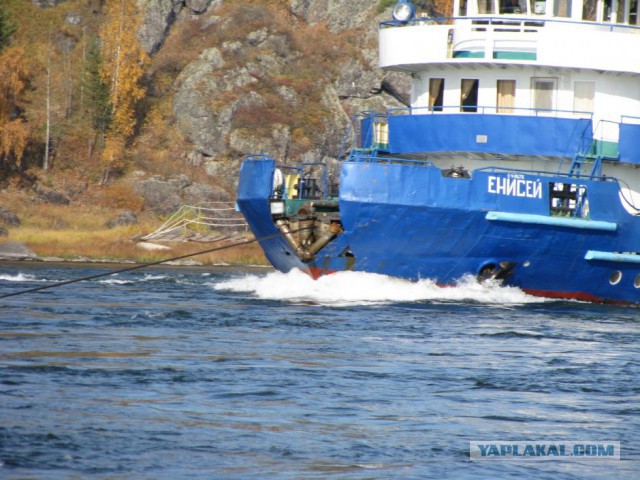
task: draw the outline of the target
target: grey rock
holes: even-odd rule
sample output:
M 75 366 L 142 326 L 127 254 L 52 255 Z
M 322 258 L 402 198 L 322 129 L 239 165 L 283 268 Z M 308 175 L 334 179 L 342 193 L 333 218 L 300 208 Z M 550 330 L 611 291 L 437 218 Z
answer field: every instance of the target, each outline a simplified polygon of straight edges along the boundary
M 224 71 L 224 75 L 211 75 L 225 64 L 220 50 L 215 47 L 204 51 L 197 60 L 188 65 L 179 76 L 176 81 L 177 85 L 173 101 L 178 127 L 194 145 L 198 151 L 208 156 L 212 156 L 226 152 L 226 138 L 230 131 L 233 114 L 238 102 L 215 102 L 226 93 L 257 81 L 245 68 Z
M 75 13 L 71 12 L 73 13 L 68 13 L 65 18 L 65 23 L 71 25 L 80 25 L 82 22 L 82 15 L 78 13 Z
M 187 175 L 183 174 L 181 174 L 169 179 L 168 182 L 171 185 L 177 187 L 179 191 L 181 191 L 187 187 L 192 183 L 190 179 Z
M 134 191 L 139 195 L 144 198 L 145 204 L 145 208 L 148 208 L 159 214 L 164 215 L 169 214 L 175 211 L 181 206 L 182 202 L 180 195 L 180 189 L 176 186 L 156 178 L 152 178 L 147 180 L 139 182 L 134 182 Z
M 183 0 L 138 0 L 138 4 L 143 12 L 143 17 L 142 24 L 137 33 L 138 38 L 141 44 L 146 51 L 151 54 L 155 53 L 164 41 L 172 25 L 175 21 L 183 5 Z
M 40 8 L 48 8 L 57 6 L 57 5 L 66 1 L 68 0 L 32 0 L 32 3 L 36 6 Z
M 138 0 L 138 4 L 143 13 L 143 18 L 141 26 L 137 33 L 139 39 L 144 49 L 150 54 L 155 54 L 164 42 L 173 25 L 181 16 L 183 12 L 192 15 L 201 15 L 221 4 L 223 0 Z
M 109 220 L 106 224 L 107 228 L 114 228 L 118 226 L 123 226 L 134 225 L 138 223 L 138 219 L 134 212 L 126 210 L 128 211 L 123 211 L 119 213 L 117 217 Z
M 184 173 L 166 180 L 156 176 L 145 180 L 135 179 L 130 180 L 135 192 L 144 198 L 146 207 L 162 215 L 170 215 L 184 205 L 194 206 L 210 202 L 228 201 L 229 197 L 225 190 L 216 186 L 199 183 L 193 183 Z
M 196 206 L 212 202 L 225 202 L 229 200 L 227 193 L 222 188 L 207 184 L 195 183 L 185 188 L 183 197 L 186 205 Z
M 24 244 L 21 242 L 0 242 L 0 259 L 18 260 L 31 259 L 37 258 L 37 255 Z
M 213 0 L 185 0 L 185 4 L 192 14 L 202 14 L 206 12 L 212 4 L 217 5 L 223 2 L 222 0 L 218 0 L 214 2 Z
M 304 18 L 310 24 L 325 22 L 331 31 L 335 33 L 366 24 L 375 12 L 378 4 L 378 0 L 352 0 L 348 2 L 336 0 L 291 0 L 290 2 L 292 11 L 296 16 Z
M 40 185 L 37 185 L 35 190 L 40 200 L 41 200 L 47 203 L 59 205 L 67 205 L 70 203 L 70 199 L 64 194 L 60 192 L 44 187 Z
M 18 216 L 12 211 L 3 207 L 0 207 L 0 220 L 5 226 L 10 227 L 17 227 L 21 225 L 21 222 Z
M 313 102 L 317 97 L 318 88 L 324 88 L 321 111 L 331 112 L 331 117 L 316 118 L 313 132 L 304 131 L 305 143 L 294 145 L 294 130 L 309 125 L 290 124 L 275 115 L 271 122 L 267 109 L 276 108 L 280 101 L 284 109 L 314 107 L 298 90 L 295 82 L 287 83 L 293 65 L 304 65 L 299 48 L 294 40 L 272 28 L 259 26 L 241 38 L 229 38 L 202 51 L 197 59 L 186 66 L 174 83 L 173 109 L 177 128 L 191 144 L 189 153 L 184 154 L 185 162 L 203 169 L 207 174 L 215 177 L 218 184 L 232 186 L 236 182 L 238 166 L 242 157 L 247 154 L 266 153 L 282 161 L 317 161 L 338 156 L 353 113 L 365 110 L 384 111 L 389 108 L 402 108 L 410 90 L 408 77 L 384 72 L 378 68 L 377 38 L 379 21 L 387 19 L 389 12 L 377 15 L 378 0 L 356 0 L 349 2 L 334 0 L 289 0 L 290 10 L 299 22 L 326 24 L 333 33 L 357 28 L 357 54 L 335 66 L 340 75 L 318 76 L 314 81 Z M 228 32 L 238 28 L 233 18 L 212 15 L 212 2 L 200 25 L 203 35 L 219 30 Z M 266 118 L 257 128 L 248 128 L 243 121 L 254 109 Z M 187 16 L 177 21 L 189 21 Z

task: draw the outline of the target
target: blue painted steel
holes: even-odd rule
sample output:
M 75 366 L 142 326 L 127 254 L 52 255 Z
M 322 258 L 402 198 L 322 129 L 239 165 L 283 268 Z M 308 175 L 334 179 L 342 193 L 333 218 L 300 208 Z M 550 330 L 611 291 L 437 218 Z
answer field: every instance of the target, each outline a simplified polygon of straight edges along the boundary
M 440 169 L 427 163 L 394 164 L 369 160 L 343 162 L 339 205 L 344 232 L 324 248 L 309 262 L 300 261 L 283 238 L 262 242 L 266 255 L 276 268 L 286 271 L 296 268 L 324 272 L 351 269 L 411 279 L 430 278 L 445 284 L 453 284 L 465 274 L 478 274 L 483 268 L 510 261 L 516 265 L 507 283 L 534 293 L 597 300 L 601 299 L 640 303 L 640 294 L 635 286 L 640 267 L 637 255 L 606 252 L 640 252 L 640 232 L 639 219 L 627 213 L 618 200 L 619 187 L 616 182 L 500 169 L 482 169 L 474 171 L 469 179 L 444 177 Z M 257 237 L 277 232 L 267 206 L 275 161 L 263 158 L 246 160 L 241 170 L 238 203 Z M 567 218 L 551 216 L 549 194 L 552 184 L 569 182 L 586 189 L 590 203 L 589 218 Z M 609 281 L 615 269 L 622 278 L 619 283 Z
M 240 170 L 238 189 L 237 203 L 256 238 L 277 234 L 278 230 L 272 219 L 269 204 L 269 199 L 272 195 L 273 183 L 273 176 L 275 169 L 275 162 L 272 158 L 265 156 L 256 156 L 245 159 Z M 279 237 L 259 242 L 269 262 L 280 271 L 287 272 L 296 268 L 306 270 L 307 266 L 298 258 L 283 237 Z
M 360 120 L 360 140 L 359 146 L 366 149 L 368 148 L 372 148 L 374 141 L 374 115 L 368 115 Z
M 619 151 L 620 157 L 620 161 L 635 164 L 640 164 L 640 125 L 636 124 L 622 123 L 620 125 Z
M 342 218 L 346 236 L 356 259 L 355 269 L 408 278 L 433 278 L 442 283 L 453 283 L 466 273 L 477 274 L 486 265 L 496 265 L 501 262 L 515 262 L 516 268 L 508 283 L 533 292 L 579 298 L 604 299 L 638 302 L 640 297 L 633 280 L 640 270 L 625 272 L 624 282 L 613 286 L 609 281 L 612 269 L 600 264 L 585 264 L 584 255 L 587 250 L 637 251 L 640 246 L 638 220 L 626 213 L 618 201 L 612 203 L 611 198 L 617 198 L 618 185 L 614 182 L 582 180 L 591 200 L 591 217 L 597 220 L 563 219 L 546 223 L 499 222 L 486 220 L 486 212 L 512 200 L 506 193 L 489 193 L 488 171 L 474 171 L 470 180 L 445 178 L 437 168 L 401 165 L 384 165 L 372 163 L 348 163 L 343 166 L 341 206 Z M 542 198 L 521 199 L 521 208 L 536 212 L 546 209 L 549 216 L 548 189 L 542 188 Z M 567 181 L 567 177 L 540 176 L 539 180 L 546 185 Z M 597 229 L 566 228 L 572 222 L 582 225 L 590 221 Z M 603 218 L 617 218 L 617 222 L 597 221 Z M 522 218 L 537 218 L 524 213 Z
M 492 221 L 499 221 L 541 225 L 547 225 L 567 228 L 580 229 L 610 231 L 615 231 L 617 228 L 617 224 L 613 222 L 587 220 L 571 217 L 560 217 L 536 215 L 491 211 L 486 214 L 486 219 Z
M 389 152 L 394 153 L 463 151 L 507 154 L 552 156 L 559 157 L 570 157 L 582 147 L 585 136 L 591 137 L 591 119 L 576 119 L 535 116 L 501 115 L 466 113 L 453 114 L 441 113 L 433 114 L 403 115 L 389 115 Z

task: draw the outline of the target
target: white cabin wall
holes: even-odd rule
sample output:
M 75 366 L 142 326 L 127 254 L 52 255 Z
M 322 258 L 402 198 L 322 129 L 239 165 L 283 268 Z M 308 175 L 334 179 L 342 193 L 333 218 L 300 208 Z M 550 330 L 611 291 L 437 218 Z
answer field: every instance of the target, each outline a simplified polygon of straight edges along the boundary
M 425 73 L 414 73 L 412 76 L 411 101 L 410 102 L 412 107 L 416 108 L 428 106 L 429 94 L 429 75 Z
M 590 81 L 595 83 L 594 110 L 594 124 L 601 120 L 620 121 L 620 115 L 640 116 L 640 83 L 633 77 L 626 78 L 616 74 L 608 75 L 592 70 L 579 70 L 569 69 L 563 70 L 535 67 L 526 67 L 518 70 L 497 68 L 478 70 L 456 70 L 445 68 L 424 71 L 413 75 L 414 79 L 412 90 L 412 106 L 417 107 L 427 107 L 429 98 L 429 78 L 445 78 L 444 106 L 460 106 L 460 91 L 462 79 L 479 79 L 479 97 L 478 104 L 482 107 L 492 107 L 496 106 L 497 80 L 516 80 L 515 109 L 528 109 L 533 108 L 532 78 L 553 78 L 557 80 L 557 89 L 555 93 L 555 109 L 570 112 L 574 111 L 574 82 L 579 81 Z M 609 117 L 603 118 L 597 114 L 599 110 L 609 112 Z M 448 113 L 456 111 L 449 108 Z

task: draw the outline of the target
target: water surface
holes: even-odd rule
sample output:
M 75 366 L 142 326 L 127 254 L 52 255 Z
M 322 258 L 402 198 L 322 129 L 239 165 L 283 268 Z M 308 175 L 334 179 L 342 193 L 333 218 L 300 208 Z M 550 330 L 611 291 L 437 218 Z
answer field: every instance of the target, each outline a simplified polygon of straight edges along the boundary
M 637 309 L 540 300 L 515 289 L 481 285 L 464 278 L 458 288 L 440 288 L 428 281 L 411 283 L 374 275 L 347 273 L 312 281 L 303 275 L 217 269 L 162 267 L 121 274 L 0 300 L 0 477 L 62 479 L 441 479 L 528 478 L 553 479 L 640 478 L 640 323 Z M 511 441 L 620 441 L 621 460 L 469 460 L 469 442 L 480 440 Z M 0 268 L 0 294 L 109 271 L 110 267 L 10 263 Z

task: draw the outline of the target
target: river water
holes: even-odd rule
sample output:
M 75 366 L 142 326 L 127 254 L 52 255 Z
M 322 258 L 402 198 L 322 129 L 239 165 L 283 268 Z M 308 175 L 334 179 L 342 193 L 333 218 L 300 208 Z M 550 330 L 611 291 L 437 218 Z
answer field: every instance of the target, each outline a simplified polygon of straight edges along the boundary
M 175 267 L 157 267 L 0 299 L 0 478 L 75 479 L 549 479 L 640 478 L 640 312 L 635 309 L 536 299 L 511 288 L 481 285 L 464 278 L 457 288 L 440 288 L 427 281 L 412 283 L 369 274 L 341 273 L 314 282 L 299 273 Z M 620 458 L 544 457 L 470 459 L 470 441 L 491 444 L 502 442 L 620 442 Z M 20 263 L 0 266 L 0 294 L 109 271 L 112 267 Z

